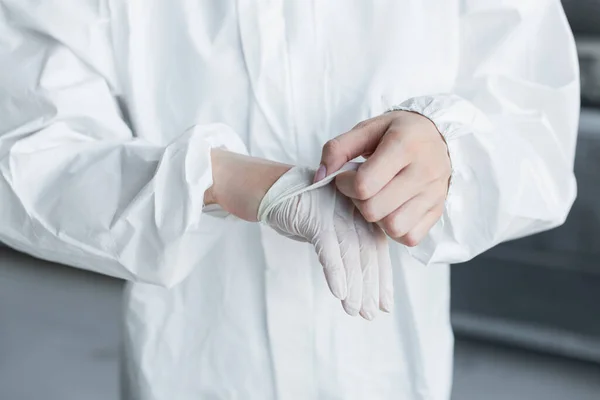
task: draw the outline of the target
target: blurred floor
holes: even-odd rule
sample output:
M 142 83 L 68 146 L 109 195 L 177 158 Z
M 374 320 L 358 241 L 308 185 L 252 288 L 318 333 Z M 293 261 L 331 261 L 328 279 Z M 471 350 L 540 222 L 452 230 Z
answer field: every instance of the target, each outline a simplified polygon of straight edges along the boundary
M 496 345 L 464 339 L 456 340 L 453 400 L 600 400 L 600 366 Z
M 0 400 L 118 400 L 118 346 L 120 333 L 119 316 L 121 283 L 112 279 L 73 269 L 41 262 L 0 247 Z M 454 400 L 596 400 L 600 398 L 600 366 L 588 364 L 467 340 L 457 340 Z
M 6 248 L 0 246 L 0 400 L 118 400 L 118 346 L 120 335 L 119 314 L 122 284 L 118 281 L 102 276 L 44 262 L 12 252 Z

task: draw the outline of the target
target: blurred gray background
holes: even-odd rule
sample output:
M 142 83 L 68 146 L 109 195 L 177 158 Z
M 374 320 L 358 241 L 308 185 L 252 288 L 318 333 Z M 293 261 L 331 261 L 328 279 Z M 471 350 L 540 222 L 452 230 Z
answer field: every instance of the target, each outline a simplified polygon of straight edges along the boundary
M 600 400 L 600 264 L 600 152 L 600 0 L 562 0 L 575 32 L 580 56 L 582 79 L 582 112 L 576 166 L 580 194 L 564 227 L 540 235 L 501 245 L 471 262 L 453 267 L 452 290 L 452 314 L 456 337 L 454 400 L 503 400 L 507 399 L 546 400 Z M 121 335 L 120 316 L 122 281 L 34 259 L 0 246 L 0 400 L 117 400 L 119 391 L 119 347 Z

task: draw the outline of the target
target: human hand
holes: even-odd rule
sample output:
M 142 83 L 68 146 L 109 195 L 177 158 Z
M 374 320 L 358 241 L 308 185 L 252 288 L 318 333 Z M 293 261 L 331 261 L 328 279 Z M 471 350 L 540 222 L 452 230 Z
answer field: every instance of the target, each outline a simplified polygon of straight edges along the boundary
M 390 312 L 393 305 L 393 288 L 391 264 L 386 236 L 377 225 L 369 223 L 357 212 L 351 200 L 341 194 L 336 188 L 331 178 L 311 185 L 315 171 L 305 168 L 295 167 L 283 175 L 269 190 L 259 206 L 258 220 L 270 226 L 282 235 L 297 240 L 311 243 L 315 248 L 320 262 L 323 266 L 327 282 L 333 294 L 340 299 L 346 312 L 351 315 L 359 314 L 364 318 L 370 320 L 374 318 L 378 308 Z
M 421 114 L 405 111 L 393 111 L 360 123 L 351 130 L 327 142 L 323 149 L 321 166 L 315 176 L 315 182 L 339 170 L 345 163 L 361 155 L 368 159 L 355 171 L 348 171 L 336 177 L 336 184 L 340 192 L 352 199 L 354 203 L 366 220 L 378 224 L 393 239 L 408 246 L 415 246 L 424 238 L 443 213 L 451 172 L 451 165 L 445 141 L 433 123 Z

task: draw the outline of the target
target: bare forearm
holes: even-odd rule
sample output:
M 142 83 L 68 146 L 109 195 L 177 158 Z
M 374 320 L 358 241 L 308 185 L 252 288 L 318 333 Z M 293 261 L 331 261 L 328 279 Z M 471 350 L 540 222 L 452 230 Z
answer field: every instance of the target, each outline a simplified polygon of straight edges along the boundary
M 268 190 L 279 177 L 289 170 L 292 166 L 254 157 L 246 156 L 215 148 L 211 153 L 213 176 L 213 186 L 205 193 L 205 204 L 218 204 L 225 210 L 246 221 L 256 221 L 257 212 L 260 202 Z

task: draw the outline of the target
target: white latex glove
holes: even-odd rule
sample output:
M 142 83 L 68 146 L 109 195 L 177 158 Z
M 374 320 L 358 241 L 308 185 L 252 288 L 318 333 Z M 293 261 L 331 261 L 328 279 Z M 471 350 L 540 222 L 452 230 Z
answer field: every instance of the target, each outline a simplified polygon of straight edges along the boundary
M 327 282 L 332 293 L 341 300 L 345 311 L 351 315 L 359 315 L 369 320 L 374 318 L 378 309 L 389 312 L 393 306 L 393 293 L 392 272 L 387 239 L 384 233 L 377 225 L 366 222 L 362 216 L 356 209 L 352 201 L 338 191 L 332 181 L 337 174 L 333 174 L 320 182 L 312 184 L 315 171 L 308 168 L 294 167 L 277 180 L 262 199 L 258 212 L 258 220 L 271 227 L 279 233 L 292 239 L 312 244 L 324 269 Z M 338 173 L 357 168 L 355 164 L 347 164 Z

